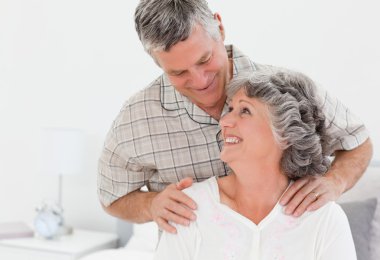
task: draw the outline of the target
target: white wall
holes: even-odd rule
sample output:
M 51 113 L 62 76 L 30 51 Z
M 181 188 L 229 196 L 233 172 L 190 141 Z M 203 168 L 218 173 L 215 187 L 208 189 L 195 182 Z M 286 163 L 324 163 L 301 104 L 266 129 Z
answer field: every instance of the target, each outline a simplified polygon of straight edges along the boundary
M 380 121 L 376 112 L 380 109 L 379 97 L 380 91 L 380 80 L 379 76 L 380 62 L 380 18 L 378 14 L 380 7 L 379 1 L 371 0 L 362 2 L 350 0 L 323 1 L 305 1 L 299 0 L 277 1 L 272 0 L 262 1 L 243 1 L 237 1 L 238 7 L 234 6 L 230 1 L 212 1 L 213 10 L 221 13 L 227 32 L 227 42 L 236 44 L 256 62 L 282 66 L 298 70 L 307 74 L 340 99 L 365 122 L 370 131 L 375 147 L 374 160 L 380 160 Z
M 134 29 L 133 14 L 138 0 L 121 1 L 79 0 L 54 1 L 50 0 L 0 0 L 0 206 L 0 221 L 13 220 L 32 221 L 35 214 L 34 209 L 44 198 L 56 198 L 58 181 L 57 176 L 45 176 L 40 173 L 40 146 L 39 137 L 41 126 L 60 126 L 81 128 L 86 133 L 87 155 L 85 163 L 86 172 L 79 176 L 68 176 L 64 178 L 63 201 L 67 222 L 77 227 L 99 230 L 115 230 L 115 220 L 104 213 L 97 202 L 96 187 L 97 161 L 106 132 L 124 101 L 133 93 L 154 79 L 160 72 L 141 47 Z M 377 116 L 380 82 L 377 71 L 380 67 L 380 36 L 379 31 L 380 17 L 376 15 L 380 5 L 375 0 L 361 2 L 350 0 L 324 1 L 253 1 L 236 0 L 232 1 L 209 1 L 214 11 L 220 12 L 227 32 L 226 42 L 235 44 L 257 62 L 283 66 L 300 70 L 308 74 L 331 92 L 336 95 L 363 119 L 370 130 L 376 148 L 380 147 L 380 121 Z M 380 153 L 375 150 L 375 158 L 380 160 Z

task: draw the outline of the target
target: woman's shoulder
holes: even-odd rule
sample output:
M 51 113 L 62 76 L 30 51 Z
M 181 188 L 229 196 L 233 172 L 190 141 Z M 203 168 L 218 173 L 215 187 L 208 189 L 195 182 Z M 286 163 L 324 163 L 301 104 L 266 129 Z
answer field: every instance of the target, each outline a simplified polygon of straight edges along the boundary
M 348 223 L 347 217 L 340 205 L 333 201 L 330 201 L 320 208 L 314 211 L 306 212 L 304 214 L 303 218 L 308 219 L 306 218 L 310 218 L 313 222 L 328 223 L 335 225 L 332 223 L 342 223 L 346 222 Z
M 188 188 L 184 189 L 183 192 L 193 199 L 197 204 L 212 201 L 217 201 L 219 197 L 218 188 L 217 184 L 216 177 L 211 177 L 201 182 L 193 183 L 193 185 Z
M 333 201 L 330 201 L 320 208 L 321 209 L 316 210 L 317 213 L 325 215 L 332 215 L 341 216 L 345 216 L 345 214 L 343 210 L 340 205 Z

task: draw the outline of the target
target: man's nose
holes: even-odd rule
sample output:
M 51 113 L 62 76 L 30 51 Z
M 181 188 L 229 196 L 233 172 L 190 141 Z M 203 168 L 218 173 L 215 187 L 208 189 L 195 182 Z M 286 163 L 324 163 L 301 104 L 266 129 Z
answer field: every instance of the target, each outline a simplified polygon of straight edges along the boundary
M 205 70 L 201 68 L 195 68 L 195 69 L 191 71 L 191 84 L 193 88 L 199 89 L 203 89 L 207 87 L 209 83 L 208 80 L 207 74 Z

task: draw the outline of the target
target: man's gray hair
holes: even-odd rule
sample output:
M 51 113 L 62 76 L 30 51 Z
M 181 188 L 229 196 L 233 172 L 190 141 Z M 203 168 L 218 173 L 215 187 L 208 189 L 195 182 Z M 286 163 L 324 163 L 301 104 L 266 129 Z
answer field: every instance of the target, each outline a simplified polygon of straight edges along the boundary
M 272 130 L 275 138 L 283 150 L 283 155 L 281 161 L 281 166 L 285 174 L 292 179 L 298 178 L 309 175 L 317 175 L 324 174 L 328 169 L 330 165 L 330 161 L 325 153 L 328 142 L 328 138 L 325 132 L 325 118 L 315 94 L 316 87 L 313 81 L 304 74 L 280 68 L 270 67 L 265 67 L 248 75 L 246 74 L 233 79 L 228 86 L 227 93 L 229 99 L 239 90 L 243 88 L 247 96 L 251 98 L 256 98 L 265 103 L 267 106 L 272 125 Z
M 169 51 L 172 46 L 179 42 L 187 39 L 196 25 L 200 24 L 210 36 L 216 40 L 220 39 L 219 22 L 214 18 L 213 14 L 209 8 L 207 2 L 203 0 L 141 0 L 136 9 L 135 14 L 135 24 L 136 30 L 145 50 L 151 55 L 153 51 Z

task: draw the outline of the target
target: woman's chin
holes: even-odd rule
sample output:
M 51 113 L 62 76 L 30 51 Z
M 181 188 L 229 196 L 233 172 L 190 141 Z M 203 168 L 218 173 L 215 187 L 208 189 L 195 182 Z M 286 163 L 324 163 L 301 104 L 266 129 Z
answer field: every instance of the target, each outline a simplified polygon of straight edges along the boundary
M 232 155 L 228 153 L 223 153 L 223 150 L 220 155 L 220 159 L 225 163 L 230 164 L 234 160 Z

